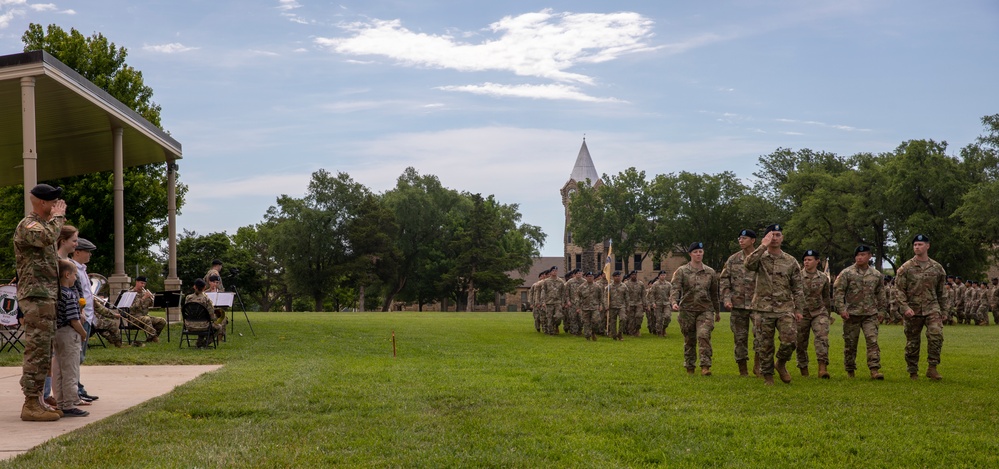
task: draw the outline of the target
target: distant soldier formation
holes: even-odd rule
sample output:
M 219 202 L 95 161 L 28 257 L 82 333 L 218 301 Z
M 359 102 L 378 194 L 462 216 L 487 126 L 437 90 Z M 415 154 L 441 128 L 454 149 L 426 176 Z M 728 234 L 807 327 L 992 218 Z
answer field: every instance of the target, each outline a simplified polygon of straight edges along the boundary
M 734 338 L 734 356 L 741 376 L 749 376 L 749 334 L 753 336 L 753 374 L 773 386 L 775 374 L 786 384 L 792 379 L 785 365 L 795 358 L 801 376 L 810 376 L 808 347 L 812 339 L 820 379 L 830 379 L 828 333 L 837 316 L 843 320 L 844 366 L 847 377 L 854 378 L 861 334 L 865 341 L 866 363 L 872 380 L 883 380 L 878 334 L 878 324 L 902 324 L 906 339 L 905 358 L 910 379 L 918 380 L 922 333 L 926 335 L 926 378 L 942 380 L 939 370 L 944 325 L 965 324 L 988 325 L 991 310 L 995 324 L 999 324 L 999 278 L 990 284 L 947 275 L 943 267 L 929 257 L 930 239 L 922 233 L 912 239 L 914 256 L 897 269 L 895 277 L 885 276 L 872 266 L 870 246 L 857 246 L 853 263 L 834 278 L 819 269 L 821 257 L 816 250 L 807 250 L 799 260 L 782 251 L 783 233 L 780 224 L 769 225 L 758 247 L 754 230 L 742 230 L 738 236 L 740 250 L 729 257 L 720 273 L 703 264 L 704 244 L 696 241 L 687 248 L 690 261 L 677 269 L 669 281 L 664 270 L 647 283 L 639 281 L 637 272 L 614 271 L 608 279 L 603 272 L 581 272 L 578 268 L 560 276 L 557 266 L 542 272 L 529 291 L 528 300 L 533 310 L 535 330 L 552 336 L 563 332 L 595 341 L 600 335 L 614 340 L 640 336 L 644 319 L 648 333 L 663 338 L 676 312 L 684 346 L 683 366 L 691 376 L 699 366 L 701 375 L 710 377 L 713 354 L 711 334 L 723 308 L 731 312 L 730 325 Z

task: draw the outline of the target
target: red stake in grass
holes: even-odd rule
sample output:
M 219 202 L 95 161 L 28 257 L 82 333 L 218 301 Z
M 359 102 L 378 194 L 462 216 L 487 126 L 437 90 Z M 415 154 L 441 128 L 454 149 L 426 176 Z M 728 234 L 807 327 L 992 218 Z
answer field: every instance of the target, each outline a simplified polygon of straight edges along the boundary
M 394 330 L 392 332 L 392 342 L 393 356 L 395 359 L 396 355 L 396 342 Z

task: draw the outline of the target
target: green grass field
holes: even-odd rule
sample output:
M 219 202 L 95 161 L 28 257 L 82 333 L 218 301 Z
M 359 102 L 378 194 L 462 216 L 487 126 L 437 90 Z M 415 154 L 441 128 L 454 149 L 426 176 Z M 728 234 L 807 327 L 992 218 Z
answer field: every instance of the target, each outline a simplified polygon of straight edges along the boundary
M 675 320 L 664 339 L 649 336 L 618 342 L 602 339 L 595 343 L 566 335 L 551 337 L 536 333 L 529 313 L 250 313 L 257 336 L 251 338 L 245 320 L 237 314 L 237 331 L 244 333 L 213 351 L 178 349 L 176 340 L 136 349 L 90 350 L 87 364 L 143 363 L 154 364 L 226 363 L 219 371 L 200 377 L 166 395 L 56 439 L 0 466 L 7 467 L 360 467 L 383 466 L 452 467 L 482 466 L 511 467 L 781 466 L 786 467 L 999 467 L 999 327 L 947 326 L 940 382 L 910 381 L 905 370 L 901 325 L 880 328 L 884 382 L 867 379 L 861 347 L 858 378 L 847 379 L 843 370 L 841 320 L 834 323 L 831 341 L 831 381 L 815 378 L 802 378 L 793 369 L 794 382 L 765 388 L 760 378 L 739 378 L 726 314 L 714 330 L 714 377 L 687 377 L 682 367 L 682 343 Z M 19 354 L 0 354 L 1 365 L 19 364 Z M 391 331 L 396 331 L 398 357 L 392 358 Z

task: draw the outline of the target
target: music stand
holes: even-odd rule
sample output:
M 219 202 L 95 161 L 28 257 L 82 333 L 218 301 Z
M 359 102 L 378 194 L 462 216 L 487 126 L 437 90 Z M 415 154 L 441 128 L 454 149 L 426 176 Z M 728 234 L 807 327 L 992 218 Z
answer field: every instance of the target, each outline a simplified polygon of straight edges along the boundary
M 168 291 L 155 292 L 153 299 L 153 307 L 158 308 L 164 308 L 165 311 L 167 336 L 167 341 L 170 342 L 170 333 L 169 310 L 171 308 L 180 308 L 183 296 L 181 290 L 172 290 Z

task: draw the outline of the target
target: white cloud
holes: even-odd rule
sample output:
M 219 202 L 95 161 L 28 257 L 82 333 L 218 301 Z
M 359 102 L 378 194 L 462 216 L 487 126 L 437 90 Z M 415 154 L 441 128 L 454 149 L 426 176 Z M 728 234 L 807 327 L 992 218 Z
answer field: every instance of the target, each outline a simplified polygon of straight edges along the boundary
M 179 53 L 200 49 L 197 47 L 193 47 L 185 46 L 180 43 L 167 43 L 169 44 L 151 45 L 144 45 L 143 50 L 154 52 L 170 54 Z
M 47 3 L 49 4 L 32 4 L 28 5 L 32 10 L 37 11 L 53 11 L 57 9 L 56 4 Z
M 653 21 L 635 12 L 601 13 L 556 13 L 548 9 L 537 12 L 505 17 L 486 28 L 499 37 L 476 43 L 463 42 L 449 34 L 439 35 L 413 32 L 403 26 L 400 20 L 374 20 L 341 25 L 353 35 L 340 38 L 319 37 L 314 40 L 316 44 L 340 54 L 358 56 L 372 55 L 388 57 L 408 66 L 420 66 L 467 71 L 507 71 L 519 75 L 586 84 L 595 82 L 591 76 L 566 71 L 578 65 L 610 61 L 625 55 L 656 49 L 648 43 L 652 36 Z
M 56 11 L 59 13 L 73 15 L 75 11 L 70 9 L 59 11 L 57 5 L 50 3 L 30 3 L 26 0 L 0 0 L 0 29 L 6 29 L 16 17 L 24 16 L 28 10 L 36 12 L 43 12 Z
M 872 129 L 863 128 L 859 128 L 851 126 L 838 124 L 831 124 L 815 121 L 779 118 L 775 121 L 785 123 L 810 125 L 815 126 L 853 132 L 853 131 L 860 132 L 870 132 Z
M 566 100 L 572 100 L 588 102 L 625 102 L 615 98 L 601 98 L 590 96 L 582 92 L 578 87 L 564 84 L 529 85 L 506 85 L 491 83 L 486 83 L 481 85 L 443 86 L 436 88 L 445 91 L 457 91 L 497 97 L 515 97 L 539 99 Z
M 274 57 L 279 56 L 281 55 L 275 52 L 260 50 L 250 49 L 249 51 L 251 55 L 263 56 Z
M 278 9 L 285 11 L 296 9 L 302 6 L 295 0 L 279 0 L 279 4 Z

